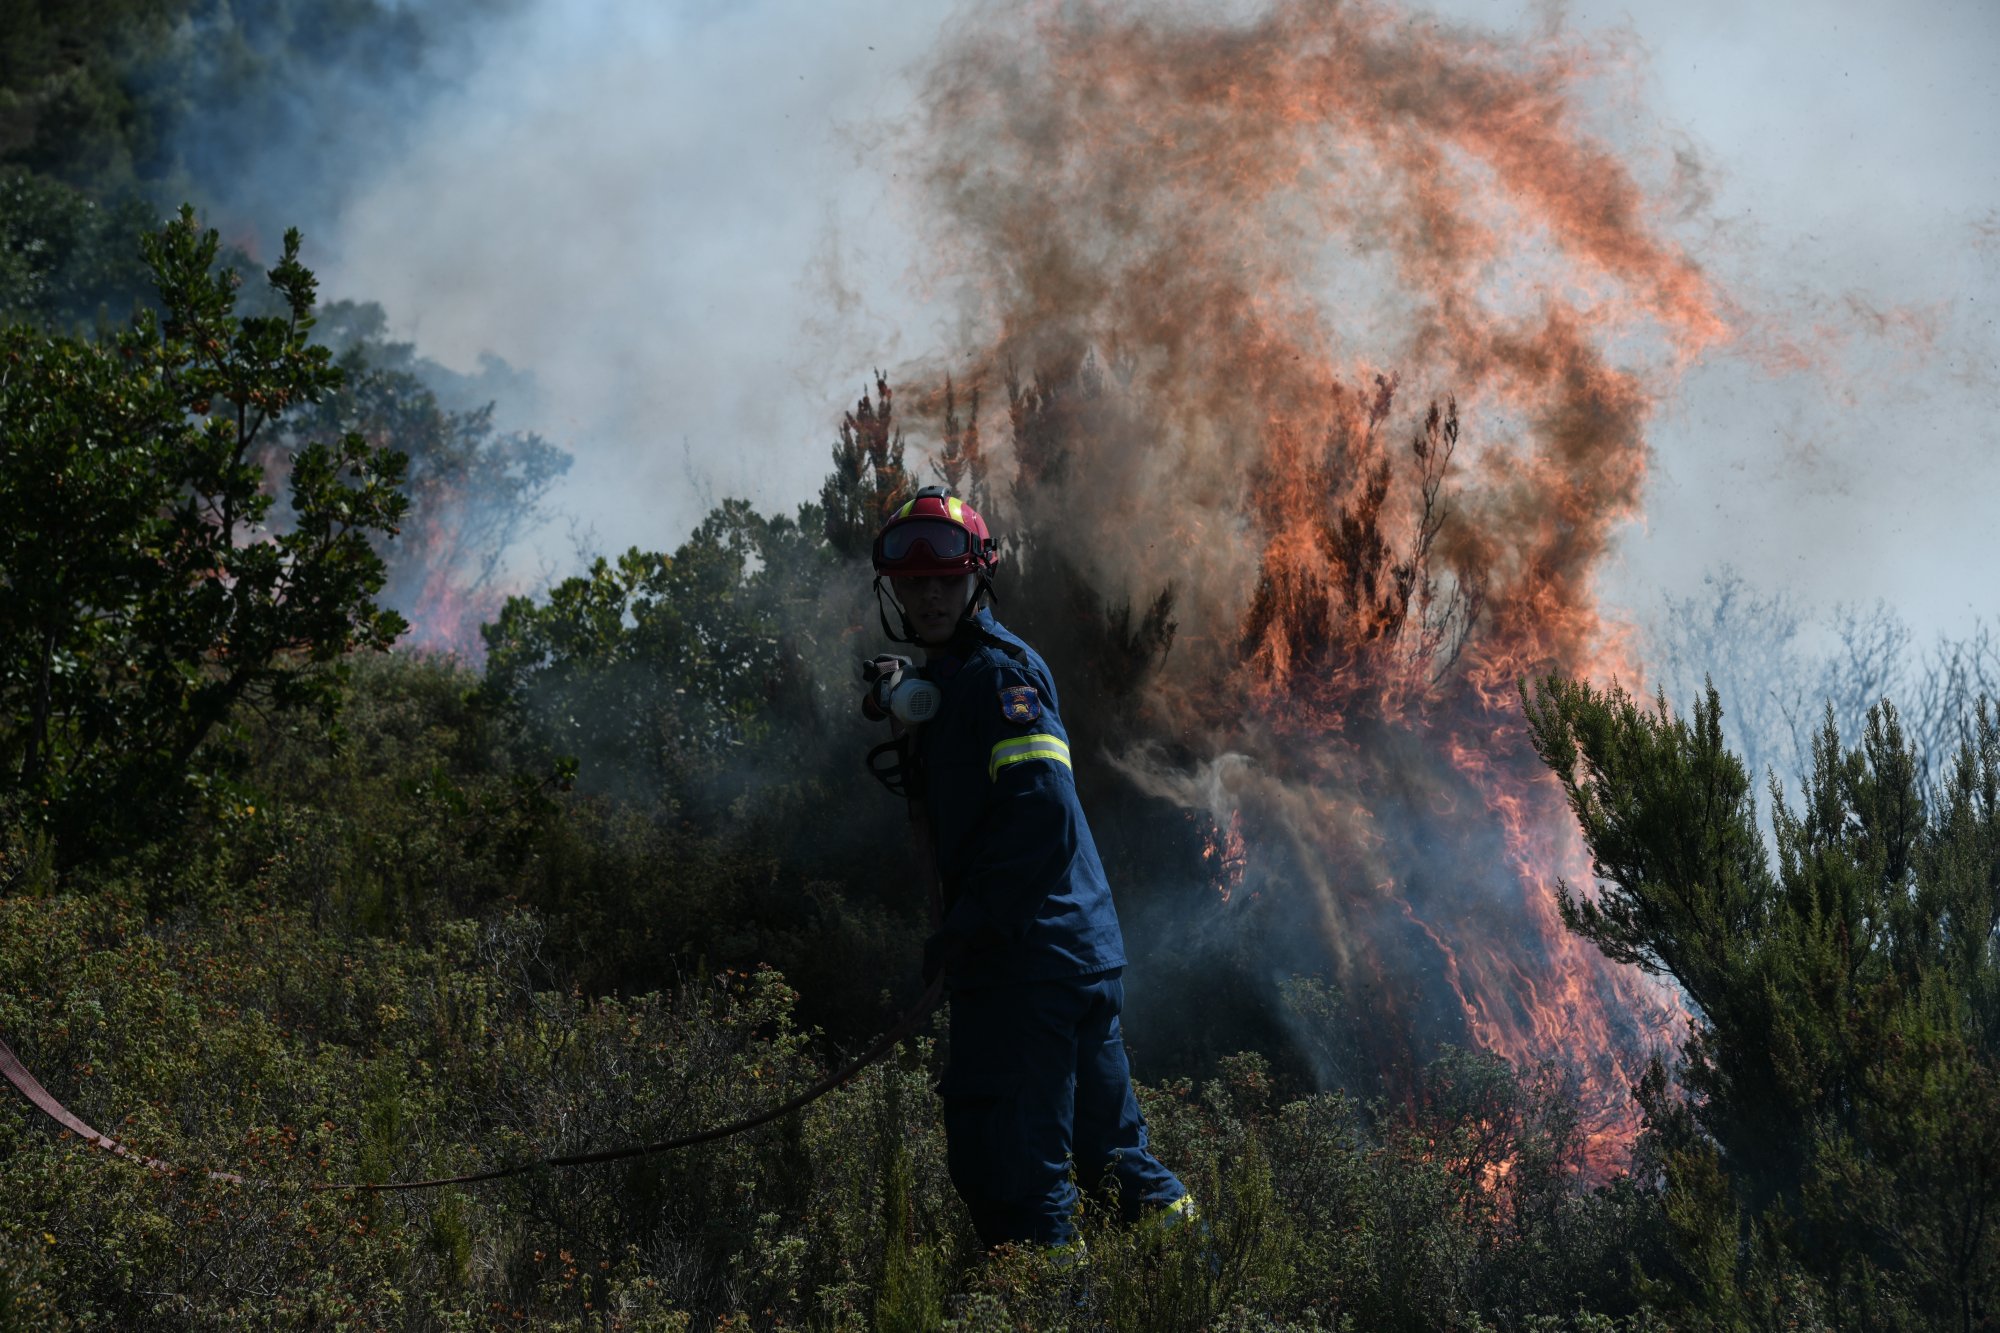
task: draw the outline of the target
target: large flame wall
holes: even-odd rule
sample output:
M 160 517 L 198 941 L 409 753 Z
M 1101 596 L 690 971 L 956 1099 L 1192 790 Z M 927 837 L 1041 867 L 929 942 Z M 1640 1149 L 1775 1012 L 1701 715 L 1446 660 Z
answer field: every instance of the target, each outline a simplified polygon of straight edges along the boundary
M 1386 1067 L 1446 1040 L 1477 1041 L 1520 1061 L 1566 1060 L 1582 1074 L 1599 1167 L 1615 1159 L 1640 1061 L 1671 1034 L 1669 997 L 1565 933 L 1554 911 L 1555 877 L 1588 883 L 1588 867 L 1557 794 L 1526 746 L 1515 686 L 1544 671 L 1633 676 L 1594 600 L 1594 575 L 1642 500 L 1649 420 L 1686 365 L 1732 335 L 1728 304 L 1674 240 L 1671 155 L 1587 133 L 1608 57 L 1560 38 L 1507 47 L 1380 4 L 1290 0 L 1228 22 L 1110 4 L 999 5 L 965 22 L 931 77 L 917 152 L 932 246 L 928 278 L 965 299 L 951 371 L 995 399 L 1011 381 L 1017 419 L 1010 474 L 991 481 L 1006 521 L 1033 535 L 1022 577 L 1060 557 L 1108 594 L 1146 601 L 1171 584 L 1180 631 L 1115 758 L 1142 789 L 1199 811 L 1243 846 L 1227 858 L 1243 893 L 1283 898 L 1313 942 L 1294 962 L 1322 961 L 1353 998 Z

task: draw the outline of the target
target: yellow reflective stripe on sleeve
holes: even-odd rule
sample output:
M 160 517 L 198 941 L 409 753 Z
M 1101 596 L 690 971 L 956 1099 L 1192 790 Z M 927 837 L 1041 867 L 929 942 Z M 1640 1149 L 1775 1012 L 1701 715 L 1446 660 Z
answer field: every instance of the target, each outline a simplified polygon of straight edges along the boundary
M 949 516 L 954 522 L 963 523 L 963 503 L 958 497 L 948 497 L 946 502 Z
M 989 780 L 994 779 L 1002 768 L 1012 764 L 1039 759 L 1053 760 L 1067 768 L 1072 767 L 1067 743 L 1060 738 L 1050 734 L 1040 733 L 1009 738 L 998 743 L 993 747 L 989 763 Z

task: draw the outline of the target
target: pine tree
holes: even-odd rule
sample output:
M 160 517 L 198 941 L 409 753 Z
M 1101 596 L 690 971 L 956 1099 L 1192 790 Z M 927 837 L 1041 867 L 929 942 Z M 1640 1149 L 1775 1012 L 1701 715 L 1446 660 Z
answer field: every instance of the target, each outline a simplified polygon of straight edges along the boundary
M 833 470 L 821 489 L 826 541 L 844 558 L 857 559 L 868 556 L 875 535 L 888 517 L 914 494 L 904 462 L 904 436 L 892 422 L 893 394 L 886 379 L 878 370 L 874 401 L 865 391 L 853 412 L 845 414 L 832 452 Z
M 966 417 L 962 420 L 958 417 L 955 386 L 951 377 L 946 375 L 943 440 L 935 466 L 940 479 L 952 493 L 970 502 L 988 521 L 990 528 L 995 520 L 991 494 L 986 481 L 986 464 L 978 422 L 980 395 L 977 386 L 972 389 Z
M 2000 725 L 1982 706 L 1950 780 L 1927 804 L 1916 756 L 1889 704 L 1871 710 L 1860 746 L 1846 750 L 1830 714 L 1815 744 L 1813 773 L 1795 810 L 1774 787 L 1774 855 L 1767 856 L 1743 764 L 1723 745 L 1719 702 L 1712 687 L 1688 719 L 1640 706 L 1622 691 L 1548 678 L 1527 702 L 1536 749 L 1557 774 L 1582 825 L 1601 887 L 1594 899 L 1563 890 L 1564 919 L 1612 958 L 1674 977 L 1696 1011 L 1674 1092 L 1661 1068 L 1638 1090 L 1650 1125 L 1646 1149 L 1664 1176 L 1674 1258 L 1651 1278 L 1693 1327 L 1782 1327 L 1788 1318 L 1843 1328 L 1974 1330 L 2000 1320 Z

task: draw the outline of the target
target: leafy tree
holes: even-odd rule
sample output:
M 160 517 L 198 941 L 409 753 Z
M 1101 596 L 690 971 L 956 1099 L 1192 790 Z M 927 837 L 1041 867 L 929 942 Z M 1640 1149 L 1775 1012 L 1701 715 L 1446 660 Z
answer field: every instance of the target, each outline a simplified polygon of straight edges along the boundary
M 119 186 L 129 183 L 136 159 L 150 158 L 154 137 L 149 101 L 131 76 L 136 66 L 164 45 L 174 23 L 192 7 L 192 0 L 9 0 L 0 6 L 0 162 L 15 163 L 74 184 Z
M 0 320 L 69 329 L 126 317 L 139 302 L 138 294 L 150 291 L 149 273 L 131 238 L 157 225 L 157 212 L 130 195 L 110 204 L 100 204 L 80 190 L 18 167 L 0 166 Z
M 1639 1090 L 1665 1189 L 1672 1257 L 1650 1274 L 1662 1302 L 1696 1328 L 1775 1328 L 1819 1321 L 1832 1328 L 1987 1329 L 2000 1314 L 2000 954 L 2000 727 L 1983 707 L 1937 804 L 1926 805 L 1918 761 L 1891 706 L 1871 709 L 1860 746 L 1845 750 L 1831 712 L 1813 747 L 1813 769 L 1796 809 L 1774 788 L 1774 858 L 1766 855 L 1744 766 L 1725 746 L 1713 688 L 1688 719 L 1641 707 L 1621 691 L 1548 678 L 1527 702 L 1536 749 L 1562 782 L 1590 848 L 1601 891 L 1593 900 L 1564 891 L 1564 919 L 1612 958 L 1676 978 L 1697 1012 L 1674 1094 L 1661 1068 Z
M 817 708 L 809 665 L 800 657 L 799 640 L 817 618 L 817 592 L 831 561 L 813 507 L 803 507 L 796 519 L 759 516 L 740 500 L 718 506 L 673 555 L 630 550 L 554 587 L 540 606 L 525 596 L 508 600 L 497 622 L 484 628 L 489 689 L 527 709 L 550 746 L 580 758 L 589 785 L 635 791 L 665 788 L 687 795 L 699 793 L 743 746 L 786 731 L 785 723 L 810 723 Z
M 219 240 L 186 210 L 144 245 L 165 315 L 144 312 L 121 334 L 93 343 L 16 326 L 0 335 L 0 604 L 0 753 L 12 799 L 56 834 L 68 860 L 102 849 L 98 836 L 140 830 L 176 813 L 222 769 L 198 756 L 239 705 L 331 712 L 339 700 L 340 658 L 355 647 L 387 647 L 405 626 L 373 603 L 383 572 L 370 538 L 394 532 L 404 510 L 401 457 L 353 435 L 266 462 L 289 481 L 289 525 L 279 531 L 268 522 L 274 498 L 257 448 L 270 423 L 333 390 L 341 373 L 309 339 L 315 278 L 299 261 L 296 231 L 268 277 L 286 312 L 278 317 L 238 317 L 235 272 L 214 269 Z

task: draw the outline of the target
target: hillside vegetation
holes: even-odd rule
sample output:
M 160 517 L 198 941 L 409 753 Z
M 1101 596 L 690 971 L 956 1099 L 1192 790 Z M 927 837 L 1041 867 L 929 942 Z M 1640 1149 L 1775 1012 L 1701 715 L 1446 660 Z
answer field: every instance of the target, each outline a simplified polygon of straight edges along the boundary
M 857 1051 L 916 1000 L 924 911 L 907 864 L 904 810 L 865 779 L 850 667 L 879 646 L 866 582 L 867 535 L 919 482 L 882 379 L 843 421 L 819 501 L 781 515 L 726 501 L 673 550 L 610 553 L 542 593 L 492 606 L 481 665 L 401 650 L 403 616 L 439 561 L 482 590 L 568 457 L 438 393 L 369 307 L 323 311 L 295 238 L 265 273 L 157 197 L 192 173 L 169 129 L 188 104 L 263 106 L 317 53 L 373 45 L 423 69 L 424 27 L 403 5 L 248 5 L 234 61 L 194 60 L 211 6 L 0 4 L 0 945 L 0 1035 L 77 1115 L 179 1171 L 155 1173 L 68 1139 L 10 1091 L 0 1111 L 0 1329 L 717 1329 L 1981 1330 L 2000 1325 L 2000 724 L 1982 707 L 1912 744 L 1892 706 L 1820 728 L 1799 793 L 1758 807 L 1712 691 L 1683 712 L 1556 676 L 1523 687 L 1534 745 L 1578 817 L 1599 882 L 1569 886 L 1564 919 L 1613 959 L 1672 979 L 1695 1018 L 1633 1092 L 1643 1122 L 1626 1176 L 1588 1181 L 1572 1074 L 1448 1047 L 1396 1088 L 1355 1074 L 1351 1036 L 1369 1016 L 1320 976 L 1281 981 L 1202 890 L 1204 828 L 1120 778 L 1103 746 L 1174 639 L 1172 589 L 1141 609 L 1113 603 L 1056 559 L 1004 609 L 1048 648 L 1073 710 L 1078 772 L 1129 916 L 1198 926 L 1140 963 L 1152 998 L 1133 1051 L 1158 1149 L 1201 1200 L 1201 1227 L 1123 1230 L 1085 1193 L 1086 1264 L 979 1250 L 945 1176 L 935 1080 L 951 1035 L 945 1014 L 853 1082 L 764 1130 L 668 1155 L 403 1194 L 340 1189 L 674 1136 L 777 1103 Z M 940 473 L 989 508 L 974 396 L 948 402 Z M 1057 383 L 1009 404 L 1055 450 Z

